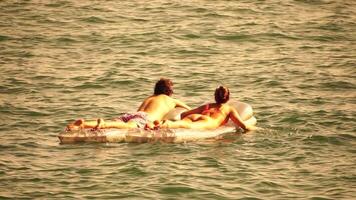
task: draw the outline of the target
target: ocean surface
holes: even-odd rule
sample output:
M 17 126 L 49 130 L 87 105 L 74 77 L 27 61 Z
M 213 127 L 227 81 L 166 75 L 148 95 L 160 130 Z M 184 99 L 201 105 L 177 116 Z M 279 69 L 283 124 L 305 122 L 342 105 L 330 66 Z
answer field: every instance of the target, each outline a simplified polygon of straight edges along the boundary
M 179 0 L 83 1 L 79 0 L 44 1 L 33 0 L 2 0 L 0 7 L 0 199 L 246 199 L 305 199 L 316 200 L 339 199 L 356 199 L 356 2 L 351 0 Z M 223 140 L 176 144 L 151 143 L 139 144 L 86 144 L 60 145 L 57 136 L 67 124 L 78 118 L 92 119 L 99 118 L 110 119 L 126 112 L 135 111 L 144 98 L 152 94 L 155 82 L 161 77 L 170 78 L 174 83 L 174 96 L 193 107 L 213 101 L 213 92 L 217 86 L 224 85 L 230 88 L 232 99 L 249 103 L 254 109 L 260 130 L 243 134 L 230 133 Z

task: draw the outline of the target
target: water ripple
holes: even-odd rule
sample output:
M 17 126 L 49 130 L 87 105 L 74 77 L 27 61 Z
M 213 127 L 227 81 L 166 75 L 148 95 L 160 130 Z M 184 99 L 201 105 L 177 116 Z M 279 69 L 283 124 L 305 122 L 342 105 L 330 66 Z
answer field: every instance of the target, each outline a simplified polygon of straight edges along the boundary
M 344 185 L 354 185 L 355 173 L 351 170 L 355 164 L 355 80 L 354 36 L 355 16 L 353 1 L 316 0 L 273 1 L 189 1 L 172 2 L 152 1 L 143 3 L 138 1 L 114 2 L 61 1 L 48 3 L 21 1 L 0 1 L 0 44 L 0 117 L 1 121 L 0 198 L 38 198 L 83 199 L 87 198 L 181 199 L 355 199 L 354 190 Z M 57 136 L 66 124 L 77 118 L 112 118 L 128 111 L 135 111 L 144 98 L 152 94 L 155 81 L 162 77 L 172 78 L 174 85 L 174 96 L 194 107 L 213 100 L 214 89 L 221 84 L 229 86 L 232 99 L 248 102 L 253 106 L 261 130 L 244 134 L 229 133 L 220 140 L 180 144 L 94 144 L 60 145 Z

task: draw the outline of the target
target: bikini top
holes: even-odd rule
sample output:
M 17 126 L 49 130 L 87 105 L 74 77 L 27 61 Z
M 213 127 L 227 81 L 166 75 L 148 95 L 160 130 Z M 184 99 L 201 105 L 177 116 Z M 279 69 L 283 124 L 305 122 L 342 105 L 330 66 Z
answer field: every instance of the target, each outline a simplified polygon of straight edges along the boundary
M 206 113 L 210 111 L 209 110 L 210 106 L 209 105 L 211 104 L 206 104 L 203 111 L 202 112 L 203 115 L 208 114 Z
M 217 112 L 215 111 L 210 111 L 210 104 L 206 104 L 204 107 L 204 110 L 202 112 L 203 115 L 207 115 L 207 114 L 211 115 L 209 114 Z M 216 108 L 213 110 L 218 110 L 220 109 L 216 109 Z

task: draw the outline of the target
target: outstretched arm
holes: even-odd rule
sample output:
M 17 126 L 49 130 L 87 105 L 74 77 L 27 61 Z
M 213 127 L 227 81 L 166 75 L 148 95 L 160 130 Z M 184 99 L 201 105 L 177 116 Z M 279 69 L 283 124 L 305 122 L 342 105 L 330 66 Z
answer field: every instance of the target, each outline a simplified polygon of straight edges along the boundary
M 197 108 L 183 112 L 181 115 L 181 119 L 182 119 L 187 116 L 193 114 L 201 114 L 203 112 L 205 105 L 203 106 L 201 106 Z
M 231 107 L 230 106 L 230 111 L 229 116 L 234 123 L 238 126 L 244 129 L 245 130 L 254 130 L 255 128 L 254 126 L 246 125 L 243 121 L 238 113 L 235 108 Z
M 182 102 L 176 99 L 175 98 L 176 107 L 182 107 L 188 110 L 192 109 L 189 107 L 189 106 Z

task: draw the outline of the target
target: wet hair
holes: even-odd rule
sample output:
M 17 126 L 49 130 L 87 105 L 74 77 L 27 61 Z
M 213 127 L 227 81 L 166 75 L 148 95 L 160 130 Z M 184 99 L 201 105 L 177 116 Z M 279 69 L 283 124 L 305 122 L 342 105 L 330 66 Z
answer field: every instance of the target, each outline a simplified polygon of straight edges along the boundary
M 223 86 L 218 86 L 220 87 L 216 88 L 214 96 L 215 96 L 215 99 L 216 103 L 220 104 L 225 103 L 230 100 L 229 99 L 230 93 L 228 88 Z
M 164 94 L 168 96 L 171 96 L 173 93 L 173 87 L 172 89 L 173 84 L 171 80 L 169 79 L 161 78 L 160 80 L 156 82 L 154 90 L 154 95 Z

